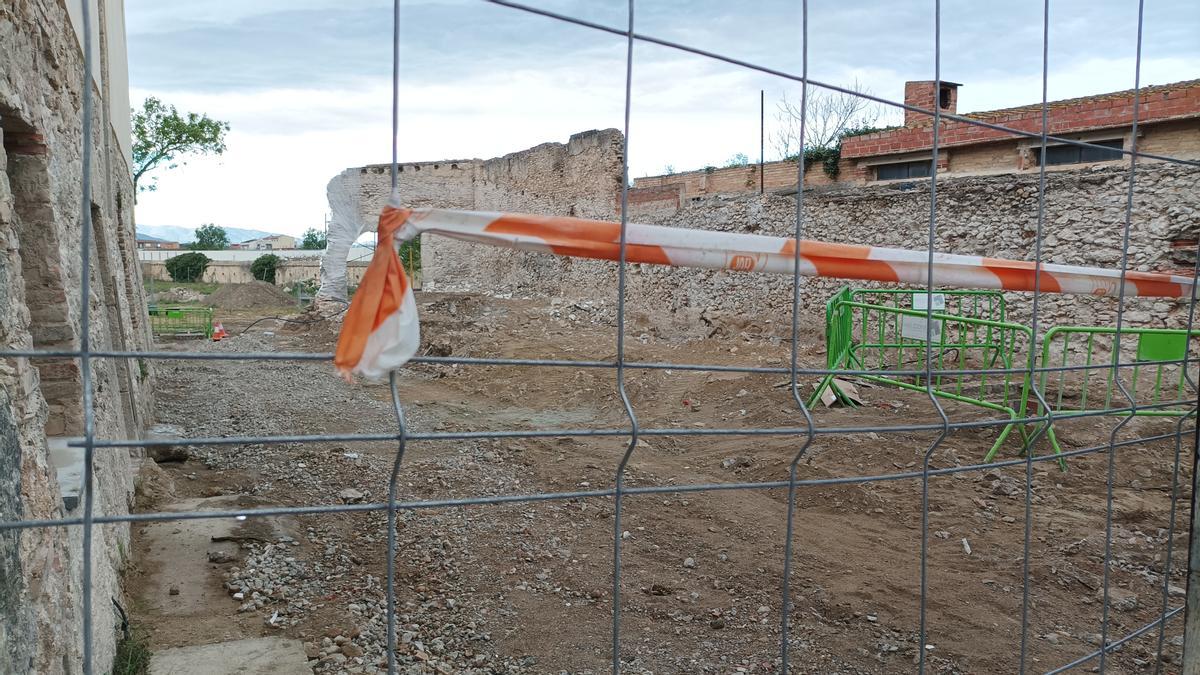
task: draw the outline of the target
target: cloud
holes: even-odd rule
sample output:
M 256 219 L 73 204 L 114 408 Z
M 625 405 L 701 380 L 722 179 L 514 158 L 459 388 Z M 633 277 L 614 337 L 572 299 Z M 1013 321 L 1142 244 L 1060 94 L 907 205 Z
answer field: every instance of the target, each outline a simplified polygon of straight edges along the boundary
M 164 224 L 218 223 L 296 233 L 322 222 L 327 179 L 349 166 L 388 161 L 390 151 L 391 3 L 386 0 L 211 0 L 207 2 L 127 0 L 133 100 L 149 95 L 232 123 L 228 152 L 221 158 L 191 160 L 186 167 L 160 173 L 160 191 L 140 196 L 138 220 Z M 564 142 L 572 132 L 622 126 L 625 45 L 623 38 L 474 0 L 406 1 L 402 4 L 400 153 L 406 161 L 496 156 L 549 141 Z M 766 89 L 768 127 L 774 104 L 785 94 L 798 101 L 797 83 L 646 43 L 635 44 L 630 161 L 633 176 L 719 164 L 738 152 L 758 159 L 760 89 Z M 902 100 L 904 80 L 933 78 L 933 4 L 811 0 L 809 14 L 809 73 L 812 78 L 842 85 L 858 80 L 876 95 Z M 1041 96 L 1041 2 L 984 4 L 964 0 L 943 0 L 941 70 L 943 78 L 964 83 L 958 103 L 963 112 L 1035 103 Z M 789 0 L 754 2 L 640 0 L 635 30 L 798 74 L 802 55 L 799 3 Z M 1056 0 L 1052 5 L 1050 98 L 1066 98 L 1132 87 L 1135 5 L 1120 1 Z M 1170 82 L 1200 76 L 1200 11 L 1188 0 L 1173 0 L 1146 7 L 1142 84 Z M 625 3 L 582 0 L 544 0 L 537 5 L 623 29 Z

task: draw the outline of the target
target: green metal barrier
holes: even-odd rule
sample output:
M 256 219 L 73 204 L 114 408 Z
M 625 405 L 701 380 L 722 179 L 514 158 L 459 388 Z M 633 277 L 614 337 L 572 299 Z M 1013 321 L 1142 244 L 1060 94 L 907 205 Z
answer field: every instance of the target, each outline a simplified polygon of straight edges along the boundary
M 1189 368 L 1194 382 L 1199 374 L 1195 360 L 1200 350 L 1200 330 L 1191 331 L 1166 329 L 1122 328 L 1121 351 L 1114 350 L 1116 329 L 1110 327 L 1054 327 L 1046 333 L 1041 353 L 1039 388 L 1054 414 L 1095 413 L 1130 407 L 1130 402 L 1116 384 L 1122 384 L 1137 406 L 1152 406 L 1147 408 L 1111 413 L 1117 415 L 1162 416 L 1183 416 L 1194 407 L 1195 393 L 1184 376 Z M 1062 452 L 1052 426 L 1047 435 L 1055 451 Z M 1041 415 L 1042 405 L 1035 400 L 1034 405 Z
M 1006 303 L 1002 292 L 993 290 L 939 290 L 932 294 L 934 301 L 934 310 L 943 314 L 996 321 L 1006 321 Z M 855 288 L 847 286 L 838 292 L 847 292 L 847 300 L 904 309 L 908 308 L 924 310 L 924 305 L 919 303 L 929 294 L 922 290 Z
M 149 306 L 149 315 L 152 332 L 155 336 L 170 337 L 196 337 L 211 338 L 213 331 L 213 308 L 199 307 L 167 307 Z
M 933 294 L 934 311 L 930 316 L 925 308 L 926 292 L 844 288 L 836 293 L 826 307 L 827 367 L 831 370 L 924 370 L 927 330 L 932 336 L 933 369 L 944 371 L 1017 368 L 1030 366 L 1028 350 L 1032 335 L 1030 328 L 1002 320 L 1006 311 L 1002 294 L 994 291 L 946 291 Z M 1024 416 L 1029 389 L 1028 377 L 1023 374 L 971 374 L 964 372 L 935 375 L 931 391 L 939 397 L 1004 413 L 1014 420 Z M 857 375 L 861 379 L 923 392 L 927 389 L 923 377 Z M 813 407 L 828 388 L 846 405 L 855 405 L 835 384 L 833 373 L 824 377 L 807 404 Z M 1020 428 L 1016 423 L 1006 425 L 985 458 L 990 460 L 1014 428 Z M 919 308 L 900 307 L 905 301 Z M 889 303 L 862 302 L 860 298 Z M 927 326 L 927 315 L 934 323 Z
M 902 309 L 911 307 L 915 309 L 924 307 L 915 297 L 927 295 L 920 291 L 889 289 L 872 289 L 844 286 L 836 292 L 826 305 L 827 368 L 831 369 L 838 368 L 845 360 L 844 352 L 851 344 L 853 329 L 850 313 L 838 310 L 838 304 L 846 302 L 857 302 Z M 986 290 L 951 290 L 934 293 L 934 309 L 943 314 L 1004 322 L 1006 317 L 1006 305 L 1002 292 Z M 872 332 L 865 323 L 861 329 L 862 341 L 866 342 L 868 332 Z M 899 331 L 900 325 L 895 322 L 894 329 Z M 901 303 L 907 303 L 909 307 L 902 307 Z

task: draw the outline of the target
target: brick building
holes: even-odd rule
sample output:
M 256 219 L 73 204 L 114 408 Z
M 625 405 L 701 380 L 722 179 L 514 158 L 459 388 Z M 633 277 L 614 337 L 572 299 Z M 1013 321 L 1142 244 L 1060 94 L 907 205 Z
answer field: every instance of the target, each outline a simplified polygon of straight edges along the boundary
M 905 125 L 843 140 L 836 178 L 830 178 L 819 164 L 807 167 L 804 183 L 811 186 L 839 183 L 861 184 L 929 177 L 932 152 L 932 114 L 905 111 Z M 1107 150 L 1053 142 L 1047 149 L 1047 167 L 1052 170 L 1121 161 L 1121 149 L 1130 149 L 1134 92 L 1130 90 L 1052 102 L 1048 106 L 1049 134 L 1111 148 Z M 1040 140 L 946 118 L 940 126 L 938 174 L 961 176 L 1037 171 Z M 638 208 L 652 208 L 707 194 L 760 191 L 760 180 L 767 191 L 795 190 L 796 170 L 794 161 L 780 161 L 760 165 L 705 170 L 638 178 L 630 201 Z M 1138 148 L 1140 152 L 1184 158 L 1200 158 L 1200 79 L 1146 87 L 1140 93 Z M 905 84 L 905 103 L 931 111 L 936 104 L 943 113 L 956 114 L 959 83 L 943 82 L 937 92 L 933 81 L 918 81 Z M 1041 131 L 1041 103 L 969 114 L 964 117 L 1034 133 Z

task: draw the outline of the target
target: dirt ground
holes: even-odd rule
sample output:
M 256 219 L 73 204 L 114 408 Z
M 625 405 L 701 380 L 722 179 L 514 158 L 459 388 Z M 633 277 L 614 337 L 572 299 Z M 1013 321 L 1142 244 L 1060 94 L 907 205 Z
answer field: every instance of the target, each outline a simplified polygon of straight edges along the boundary
M 701 435 L 716 428 L 801 427 L 802 418 L 780 374 L 629 369 L 626 384 L 644 436 L 632 455 L 624 485 L 666 491 L 625 497 L 622 522 L 621 655 L 627 673 L 778 673 L 787 491 L 781 488 L 672 491 L 671 486 L 782 481 L 803 441 L 803 435 Z M 614 504 L 609 496 L 401 511 L 398 518 L 397 597 L 401 672 L 596 673 L 610 670 Z M 170 557 L 203 555 L 194 546 L 177 552 L 164 525 L 136 526 L 132 611 L 158 648 L 280 633 L 304 641 L 316 672 L 375 672 L 384 661 L 385 513 L 372 512 L 290 516 L 241 523 L 199 567 Z M 918 651 L 922 482 L 910 479 L 813 484 L 797 490 L 790 641 L 792 673 L 913 672 Z M 1017 671 L 1021 638 L 1024 465 L 930 478 L 926 664 L 938 673 L 1004 673 Z M 328 362 L 250 361 L 161 361 L 156 364 L 159 421 L 181 426 L 189 437 L 395 432 L 396 426 L 387 385 L 342 382 Z M 1064 473 L 1049 461 L 1034 465 L 1029 669 L 1045 672 L 1088 653 L 1100 644 L 1108 454 L 1071 457 Z M 402 369 L 399 387 L 410 433 L 552 429 L 617 429 L 629 426 L 610 368 L 414 365 Z M 139 508 L 150 511 L 204 498 L 251 507 L 385 502 L 396 445 L 391 440 L 189 446 L 190 460 L 161 464 L 157 481 L 175 484 Z M 625 435 L 409 441 L 398 481 L 402 501 L 608 489 L 629 439 Z M 425 349 L 436 356 L 613 359 L 616 339 L 606 308 L 546 301 L 418 293 Z M 1109 640 L 1152 622 L 1162 606 L 1176 444 L 1169 440 L 1118 448 L 1115 454 Z M 935 423 L 939 417 L 923 394 L 887 387 L 862 387 L 866 406 L 814 410 L 818 427 L 847 429 L 819 435 L 797 467 L 801 481 L 918 471 L 936 432 L 855 429 Z M 766 325 L 712 325 L 707 339 L 686 338 L 634 316 L 627 330 L 627 354 L 632 361 L 784 367 L 788 343 Z M 171 342 L 161 348 L 214 351 L 331 352 L 337 334 L 328 326 L 261 322 L 240 334 L 263 310 L 218 316 L 235 336 L 218 343 Z M 979 463 L 999 432 L 995 427 L 952 432 L 930 455 L 933 469 Z M 1183 604 L 1190 463 L 1184 463 L 1169 582 L 1170 607 Z M 1152 629 L 1108 658 L 1109 673 L 1154 672 L 1159 632 Z M 1105 444 L 1116 417 L 1060 423 L 1059 438 L 1067 450 Z M 813 323 L 802 339 L 802 366 L 824 367 L 822 327 Z M 1166 631 L 1163 672 L 1179 672 L 1182 620 L 1177 617 Z M 1172 432 L 1175 420 L 1136 418 L 1117 439 Z M 161 595 L 174 582 L 192 604 L 168 608 Z M 985 418 L 978 407 L 946 406 L 952 421 Z M 1015 434 L 999 458 L 1016 458 L 1020 445 Z M 181 580 L 163 584 L 171 569 L 188 570 Z

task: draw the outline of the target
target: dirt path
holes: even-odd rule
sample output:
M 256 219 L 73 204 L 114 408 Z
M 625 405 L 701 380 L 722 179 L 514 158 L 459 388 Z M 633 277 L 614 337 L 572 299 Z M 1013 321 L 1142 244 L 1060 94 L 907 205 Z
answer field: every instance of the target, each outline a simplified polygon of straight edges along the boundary
M 398 566 L 401 660 L 415 672 L 605 672 L 610 650 L 613 502 L 597 498 L 403 512 L 400 516 Z M 629 673 L 777 672 L 786 489 L 631 494 L 624 503 L 622 657 Z M 797 491 L 791 646 L 794 673 L 911 671 L 917 653 L 921 507 L 920 480 L 818 484 Z M 317 672 L 373 672 L 383 658 L 385 515 L 362 513 L 295 517 L 283 533 L 241 541 L 232 561 L 207 564 L 205 611 L 253 635 L 283 634 L 307 642 Z M 934 672 L 1013 672 L 1020 639 L 1024 465 L 931 478 L 927 655 Z M 678 432 L 645 437 L 635 452 L 625 482 L 630 487 L 785 480 L 801 436 L 707 436 L 682 433 L 718 427 L 800 427 L 803 421 L 779 375 L 630 370 L 628 386 L 641 426 Z M 192 436 L 389 432 L 396 428 L 386 386 L 342 383 L 326 363 L 183 361 L 159 364 L 159 420 L 183 425 Z M 1107 458 L 1103 453 L 1072 459 L 1067 474 L 1044 462 L 1035 467 L 1030 650 L 1033 670 L 1049 669 L 1086 653 L 1098 644 Z M 403 370 L 401 392 L 412 431 L 627 427 L 611 370 L 417 365 Z M 395 445 L 388 441 L 194 447 L 187 463 L 168 465 L 181 499 L 228 494 L 288 505 L 384 501 Z M 585 437 L 410 442 L 400 481 L 403 499 L 430 499 L 610 488 L 627 438 Z M 425 294 L 421 299 L 425 345 L 441 354 L 611 360 L 615 344 L 603 308 Z M 1160 603 L 1174 444 L 1160 441 L 1117 452 L 1110 636 L 1120 636 L 1152 620 Z M 798 467 L 803 481 L 919 470 L 933 432 L 822 434 Z M 629 348 L 632 360 L 784 366 L 788 345 L 763 327 L 715 325 L 710 340 L 677 339 L 634 320 Z M 865 408 L 817 410 L 820 427 L 846 427 L 930 423 L 938 418 L 924 395 L 883 387 L 864 390 Z M 235 340 L 192 346 L 219 351 L 330 351 L 335 334 L 319 327 L 281 327 L 265 321 Z M 977 463 L 996 437 L 992 428 L 953 432 L 931 456 L 934 469 Z M 1126 645 L 1110 662 L 1113 673 L 1152 670 L 1157 632 Z M 1101 443 L 1115 419 L 1063 424 L 1059 438 L 1069 448 Z M 154 565 L 147 564 L 136 616 L 147 625 L 164 619 Z M 1168 433 L 1174 422 L 1137 420 L 1128 426 L 1134 434 Z M 1178 669 L 1180 621 L 1168 630 L 1168 670 Z M 136 556 L 152 561 L 157 534 L 141 527 Z M 804 339 L 804 362 L 823 365 L 819 334 Z M 1177 531 L 1172 584 L 1182 586 L 1184 534 Z M 949 407 L 953 419 L 979 419 L 978 408 Z M 244 606 L 255 590 L 264 602 Z

